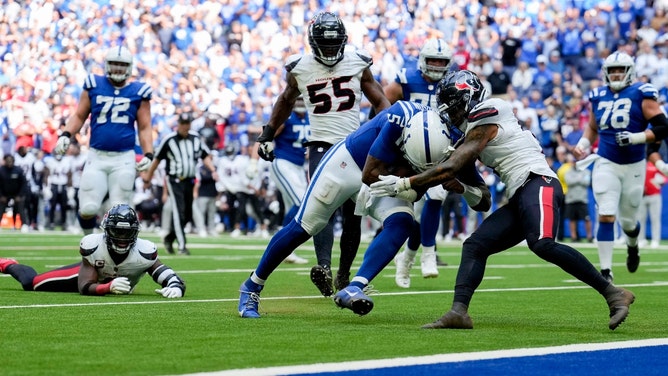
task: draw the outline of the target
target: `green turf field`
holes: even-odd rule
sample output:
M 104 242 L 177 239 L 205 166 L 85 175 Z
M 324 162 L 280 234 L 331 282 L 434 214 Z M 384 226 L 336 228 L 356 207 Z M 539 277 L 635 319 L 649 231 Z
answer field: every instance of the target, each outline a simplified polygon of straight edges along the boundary
M 163 255 L 161 243 L 155 234 L 143 234 L 145 238 L 158 242 L 162 261 L 176 270 L 187 282 L 187 295 L 181 300 L 168 300 L 153 292 L 158 286 L 147 275 L 130 296 L 89 297 L 76 294 L 25 292 L 12 277 L 0 274 L 0 372 L 4 375 L 164 375 L 246 368 L 390 358 L 423 355 L 668 337 L 665 321 L 668 308 L 668 247 L 641 250 L 641 266 L 636 274 L 629 274 L 624 266 L 625 248 L 617 245 L 614 264 L 615 282 L 636 293 L 636 301 L 626 322 L 613 332 L 608 329 L 608 309 L 603 298 L 556 267 L 539 259 L 524 247 L 518 247 L 490 258 L 485 279 L 473 299 L 470 311 L 475 327 L 473 331 L 421 330 L 420 326 L 438 318 L 450 305 L 461 243 L 439 243 L 440 256 L 451 265 L 441 268 L 437 279 L 422 279 L 418 267 L 413 268 L 411 289 L 405 290 L 394 285 L 394 265 L 390 264 L 373 282 L 375 290 L 373 311 L 363 318 L 337 308 L 331 300 L 318 295 L 308 276 L 311 265 L 281 265 L 269 280 L 262 294 L 261 320 L 240 319 L 237 312 L 238 287 L 254 268 L 268 240 L 222 236 L 203 239 L 193 235 L 188 238 L 192 256 Z M 41 272 L 78 261 L 78 244 L 80 236 L 55 233 L 30 235 L 4 230 L 0 234 L 0 257 L 13 257 Z M 596 245 L 579 243 L 580 250 L 597 265 Z M 310 242 L 297 251 L 300 256 L 315 260 Z M 362 262 L 363 244 L 354 269 Z

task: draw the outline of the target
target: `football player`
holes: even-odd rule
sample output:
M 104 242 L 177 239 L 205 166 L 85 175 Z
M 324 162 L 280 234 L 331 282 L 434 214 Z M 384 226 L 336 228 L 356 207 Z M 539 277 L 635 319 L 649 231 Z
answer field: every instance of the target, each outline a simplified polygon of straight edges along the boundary
M 340 308 L 347 308 L 360 315 L 368 313 L 373 307 L 373 302 L 362 291 L 368 284 L 394 257 L 409 235 L 413 222 L 413 203 L 418 197 L 418 193 L 410 190 L 399 196 L 374 199 L 368 195 L 368 185 L 394 169 L 398 172 L 411 174 L 415 171 L 422 171 L 447 157 L 452 151 L 450 135 L 437 112 L 427 107 L 412 102 L 398 101 L 330 149 L 313 175 L 294 220 L 274 235 L 256 269 L 240 287 L 239 314 L 245 318 L 258 318 L 259 295 L 268 277 L 284 258 L 300 245 L 323 229 L 336 209 L 348 201 L 356 201 L 356 214 L 369 215 L 380 222 L 383 228 L 366 250 L 362 265 L 348 286 L 335 293 L 334 301 Z M 462 183 L 453 178 L 451 189 L 475 191 L 479 193 L 478 201 L 470 203 L 485 210 L 489 207 L 491 197 L 476 169 L 471 169 L 475 175 L 461 176 Z
M 605 59 L 602 69 L 605 85 L 592 90 L 589 94 L 590 112 L 589 124 L 573 151 L 576 158 L 581 159 L 589 154 L 591 147 L 598 138 L 598 150 L 583 165 L 596 161 L 592 173 L 592 187 L 598 210 L 598 220 L 599 224 L 596 236 L 601 272 L 608 280 L 613 281 L 612 266 L 614 239 L 614 225 L 617 218 L 626 236 L 627 252 L 626 266 L 631 274 L 637 270 L 640 261 L 638 243 L 640 227 L 637 217 L 637 213 L 642 201 L 645 177 L 646 149 L 644 142 L 650 138 L 645 136 L 645 131 L 650 123 L 655 127 L 653 131 L 646 132 L 652 136 L 650 141 L 654 142 L 654 132 L 665 132 L 668 122 L 658 102 L 658 92 L 652 84 L 639 82 L 632 83 L 635 76 L 634 61 L 628 54 L 621 52 L 614 52 Z M 637 136 L 642 136 L 642 143 L 636 143 Z
M 80 243 L 81 262 L 38 274 L 32 267 L 18 263 L 14 259 L 0 258 L 0 272 L 11 275 L 20 283 L 25 291 L 74 292 L 84 295 L 130 294 L 145 273 L 151 276 L 155 282 L 162 287 L 154 291 L 166 298 L 179 298 L 185 295 L 185 282 L 169 267 L 163 264 L 158 258 L 156 246 L 153 242 L 138 238 L 139 224 L 136 212 L 129 205 L 119 204 L 111 208 L 105 215 L 101 223 L 103 233 L 84 236 Z
M 609 329 L 615 329 L 624 321 L 634 300 L 634 296 L 630 291 L 614 286 L 600 274 L 584 255 L 569 246 L 555 242 L 560 206 L 563 201 L 563 194 L 560 182 L 546 161 L 539 143 L 530 131 L 522 129 L 514 115 L 510 103 L 498 98 L 485 99 L 485 88 L 474 72 L 463 70 L 449 73 L 439 82 L 437 92 L 439 112 L 444 112 L 452 122 L 452 131 L 465 133 L 464 140 L 446 161 L 424 172 L 410 177 L 402 178 L 395 176 L 385 178 L 371 185 L 371 194 L 378 197 L 393 196 L 414 190 L 418 191 L 450 181 L 463 167 L 473 163 L 478 159 L 498 173 L 506 188 L 508 203 L 488 216 L 463 244 L 461 261 L 458 271 L 452 308 L 436 321 L 422 327 L 428 329 L 452 328 L 457 329 L 473 329 L 473 323 L 468 313 L 468 308 L 474 292 L 482 281 L 488 257 L 517 245 L 525 239 L 530 250 L 543 259 L 555 264 L 581 281 L 589 285 L 606 298 L 610 311 Z
M 364 94 L 377 113 L 391 105 L 383 93 L 382 86 L 375 80 L 371 71 L 372 59 L 365 50 L 346 51 L 347 34 L 342 20 L 331 12 L 320 12 L 308 24 L 308 39 L 312 53 L 289 56 L 286 62 L 286 86 L 277 99 L 268 122 L 257 140 L 259 144 L 258 155 L 265 160 L 273 160 L 273 139 L 278 128 L 288 119 L 298 96 L 303 95 L 310 122 L 310 135 L 307 143 L 309 156 L 309 175 L 313 178 L 316 167 L 325 153 L 335 144 L 360 127 L 360 103 Z M 340 245 L 341 257 L 334 285 L 339 290 L 349 283 L 350 269 L 359 247 L 361 232 L 361 218 L 354 215 L 354 204 L 346 202 L 342 208 L 343 228 Z M 311 280 L 325 297 L 333 294 L 331 266 L 331 256 L 333 241 L 333 218 L 323 230 L 314 237 L 315 248 L 318 264 L 311 269 Z
M 68 120 L 64 129 L 57 142 L 54 152 L 62 155 L 67 151 L 72 135 L 78 133 L 90 115 L 90 133 L 88 158 L 81 177 L 79 193 L 79 223 L 85 235 L 92 233 L 104 198 L 108 193 L 110 205 L 132 202 L 136 170 L 147 170 L 153 158 L 153 147 L 150 104 L 152 89 L 148 84 L 138 81 L 130 82 L 133 66 L 133 57 L 126 47 L 118 46 L 110 49 L 106 54 L 104 70 L 105 76 L 91 74 L 86 77 L 76 111 Z M 137 133 L 140 145 L 145 154 L 136 162 L 134 150 Z M 139 131 L 135 131 L 135 122 Z
M 394 261 L 396 265 L 395 281 L 398 286 L 404 288 L 410 288 L 410 272 L 418 249 L 421 243 L 423 250 L 421 256 L 421 269 L 423 278 L 434 278 L 438 276 L 436 248 L 436 236 L 438 231 L 442 206 L 447 194 L 442 186 L 431 187 L 427 192 L 415 205 L 415 212 L 421 214 L 416 219 L 412 232 L 403 251 L 398 253 Z M 384 93 L 392 104 L 398 100 L 407 100 L 429 106 L 435 109 L 437 105 L 435 92 L 438 83 L 448 71 L 452 65 L 453 51 L 445 41 L 441 39 L 432 38 L 427 40 L 419 52 L 417 69 L 410 69 L 404 68 L 399 71 L 394 81 L 384 88 Z

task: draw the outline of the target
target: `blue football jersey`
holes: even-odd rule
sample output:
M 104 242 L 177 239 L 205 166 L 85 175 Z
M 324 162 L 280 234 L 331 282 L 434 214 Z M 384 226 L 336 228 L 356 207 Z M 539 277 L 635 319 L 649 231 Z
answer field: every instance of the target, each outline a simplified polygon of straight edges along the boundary
M 91 105 L 91 118 L 90 123 L 91 129 L 90 146 L 98 150 L 120 152 L 134 149 L 136 137 L 135 125 L 137 112 L 143 100 L 151 100 L 152 92 L 150 85 L 140 82 L 132 82 L 121 88 L 114 87 L 105 76 L 91 74 L 85 79 L 83 87 L 88 93 Z
M 284 124 L 284 127 L 280 134 L 275 137 L 274 142 L 275 146 L 274 153 L 276 158 L 284 159 L 298 165 L 304 165 L 306 149 L 303 145 L 308 139 L 309 131 L 309 122 L 307 113 L 304 117 L 299 117 L 293 112 Z
M 397 74 L 395 78 L 395 82 L 399 83 L 402 88 L 404 100 L 407 100 L 431 107 L 435 109 L 437 108 L 437 99 L 435 94 L 437 82 L 433 83 L 427 81 L 422 75 L 421 70 L 402 68 Z
M 658 92 L 654 86 L 644 83 L 635 83 L 616 93 L 612 92 L 607 86 L 598 87 L 590 92 L 589 98 L 599 131 L 599 142 L 597 154 L 609 160 L 619 164 L 625 164 L 634 163 L 645 159 L 646 153 L 646 148 L 645 144 L 624 146 L 617 145 L 615 138 L 616 133 L 626 131 L 634 133 L 643 131 L 647 128 L 649 123 L 644 117 L 642 109 L 642 100 L 647 99 L 658 100 Z

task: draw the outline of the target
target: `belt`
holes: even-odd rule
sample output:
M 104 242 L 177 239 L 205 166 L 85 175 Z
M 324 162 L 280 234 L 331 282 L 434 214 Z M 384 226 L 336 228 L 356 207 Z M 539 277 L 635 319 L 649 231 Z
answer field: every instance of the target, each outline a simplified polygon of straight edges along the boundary
M 195 177 L 188 177 L 174 176 L 170 175 L 170 179 L 173 179 L 174 181 L 181 182 L 187 180 L 195 179 L 193 178 Z

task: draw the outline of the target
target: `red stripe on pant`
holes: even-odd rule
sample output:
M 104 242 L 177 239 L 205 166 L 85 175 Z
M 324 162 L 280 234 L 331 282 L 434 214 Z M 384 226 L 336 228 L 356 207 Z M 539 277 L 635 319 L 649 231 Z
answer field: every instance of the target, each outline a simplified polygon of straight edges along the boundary
M 38 291 L 65 292 L 78 292 L 78 275 L 81 264 L 77 262 L 77 264 L 70 265 L 46 272 L 35 276 L 33 280 L 33 290 Z
M 539 239 L 548 238 L 554 238 L 553 227 L 554 229 L 555 220 L 554 216 L 555 212 L 553 205 L 554 197 L 554 188 L 549 186 L 545 187 L 540 187 L 539 192 L 540 210 L 541 214 L 540 219 L 540 232 Z

